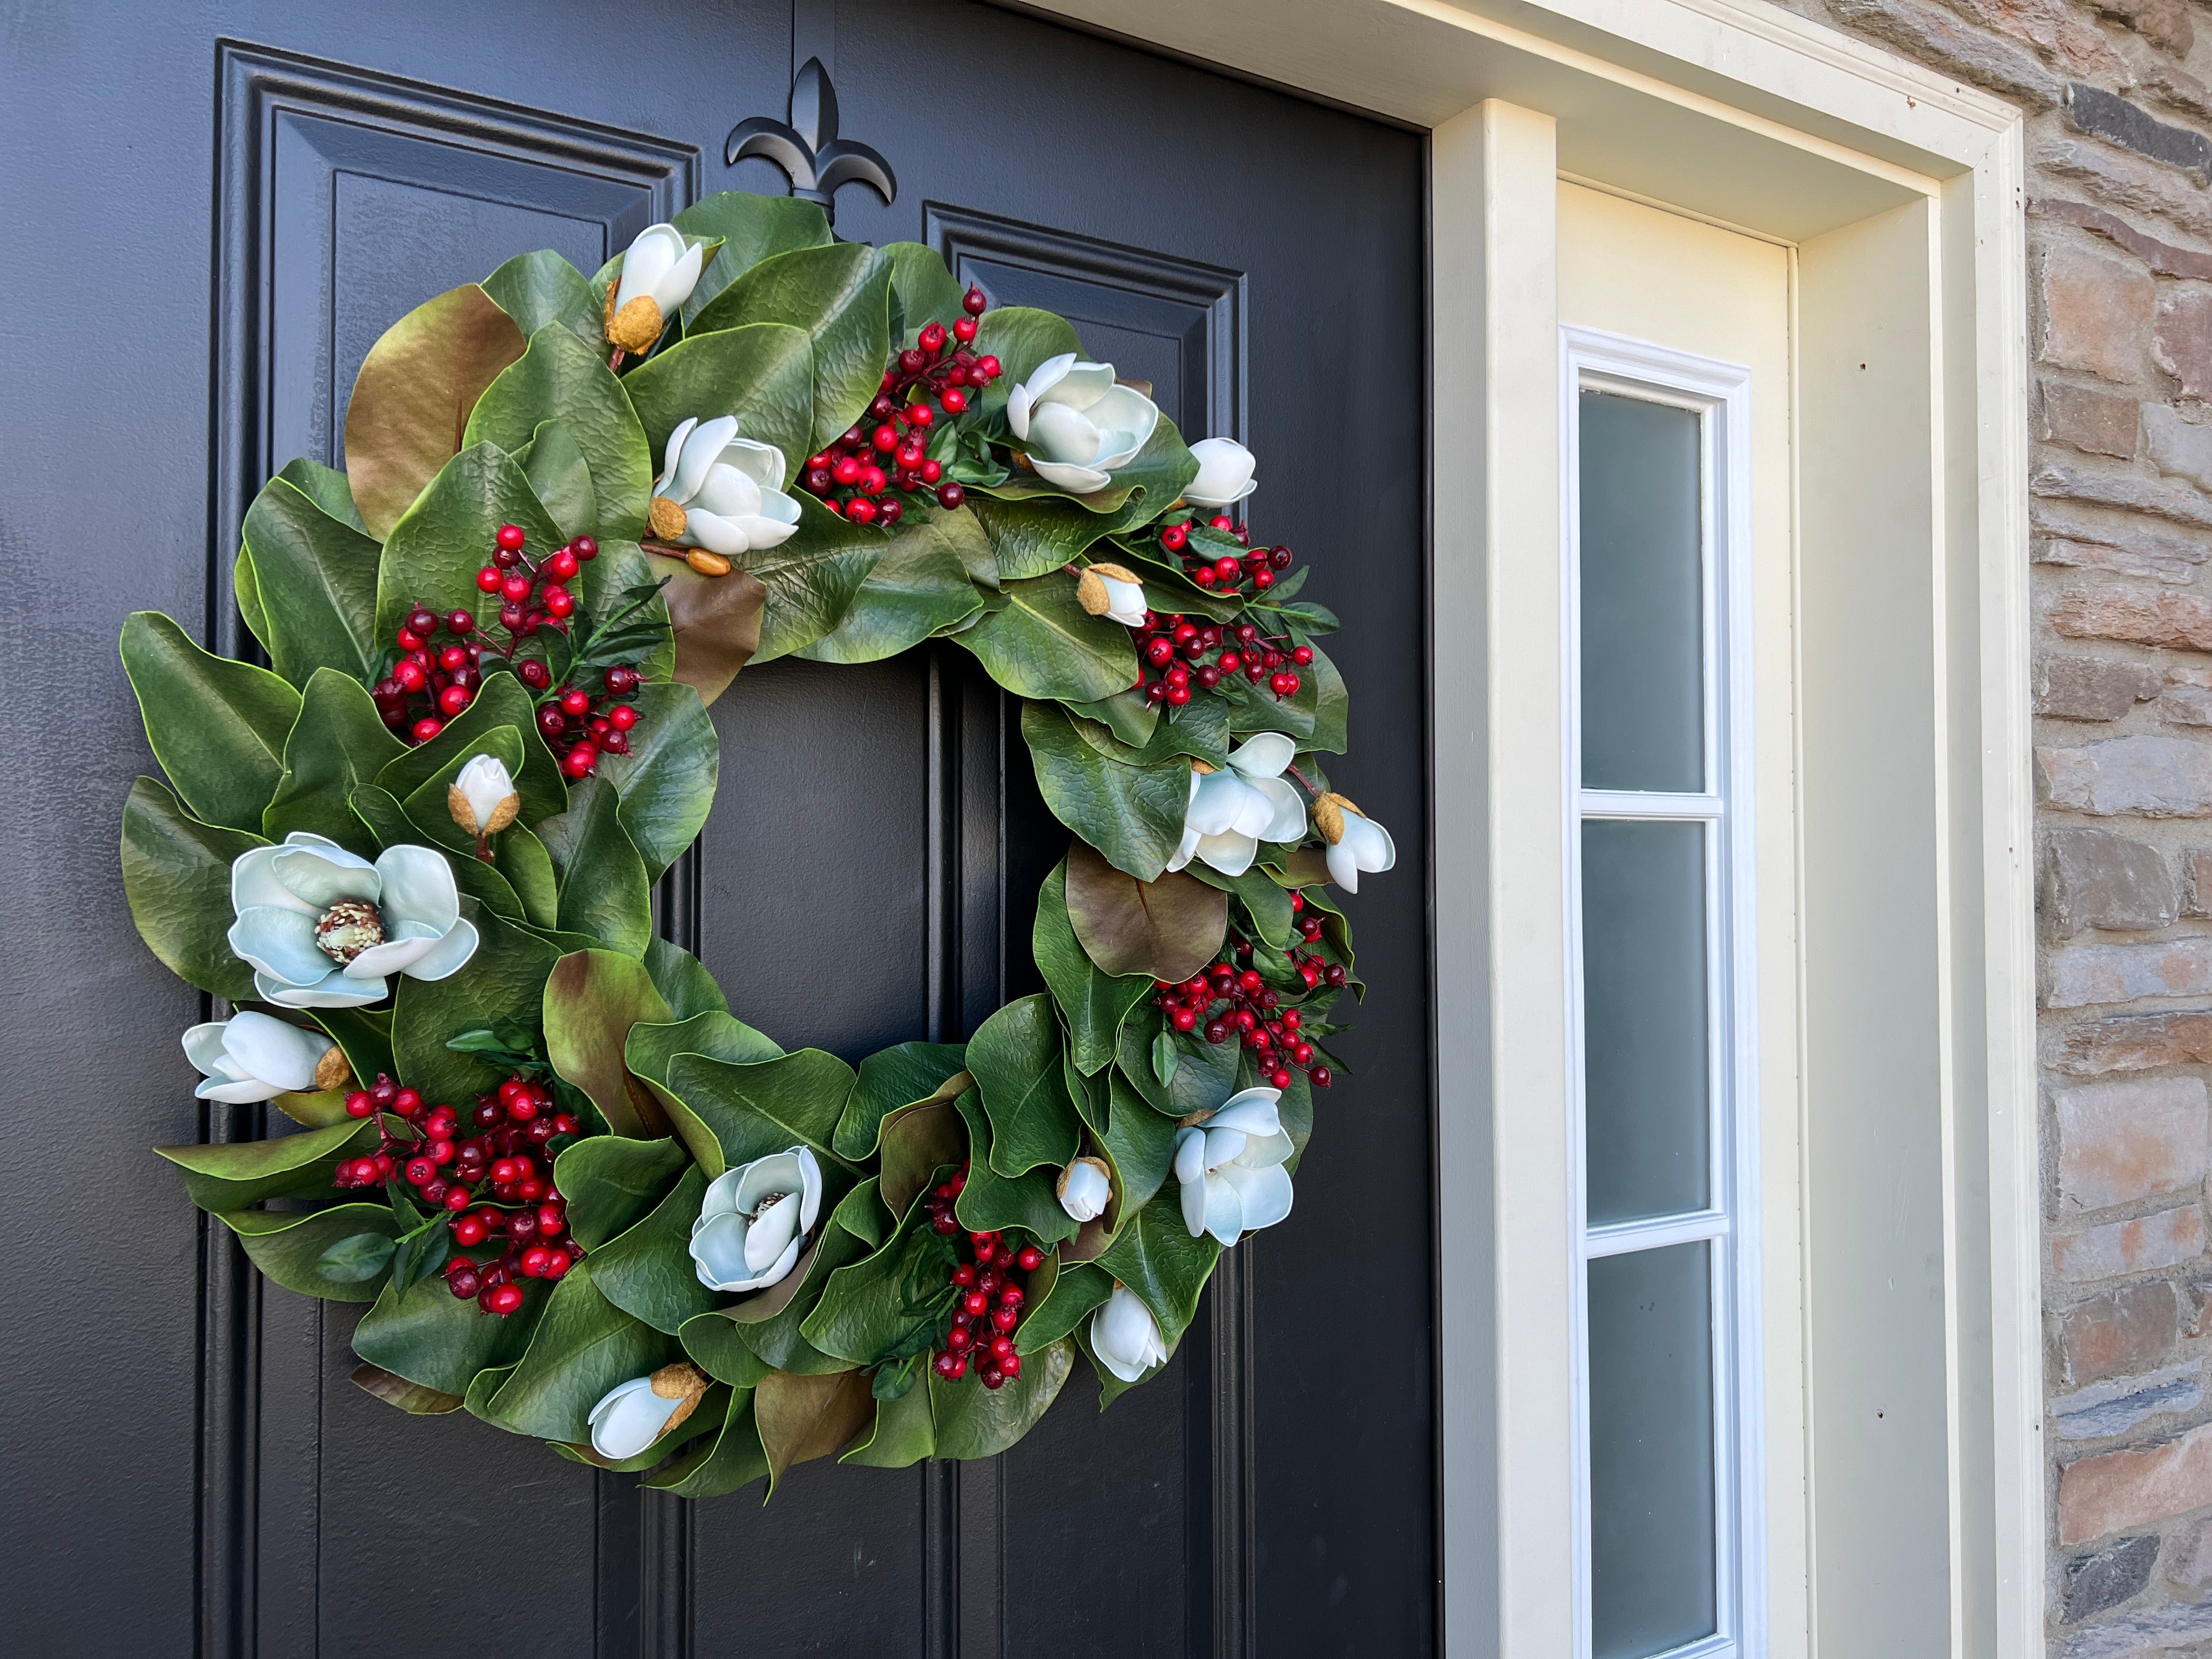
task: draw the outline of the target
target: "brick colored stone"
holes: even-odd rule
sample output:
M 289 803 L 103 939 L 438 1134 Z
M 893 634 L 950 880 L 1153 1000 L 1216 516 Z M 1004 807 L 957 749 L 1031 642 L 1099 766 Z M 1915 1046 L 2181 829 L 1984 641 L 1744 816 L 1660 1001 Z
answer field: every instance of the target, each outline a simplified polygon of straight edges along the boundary
M 2041 333 L 2039 343 L 2039 360 L 2058 367 L 2077 369 L 2123 384 L 2136 381 L 2143 371 L 2143 345 L 2154 314 L 2155 299 L 2152 278 L 2136 263 L 2068 243 L 2047 246 L 2040 262 Z
M 2148 576 L 2172 585 L 2193 581 L 2197 568 L 2212 557 L 2212 538 L 2172 531 L 2141 517 L 2045 498 L 2033 502 L 2033 518 L 2038 538 L 2033 554 L 2038 562 Z
M 1956 16 L 1919 0 L 1832 0 L 1829 9 L 1838 24 L 1900 48 L 1911 55 L 1942 63 L 1961 78 L 2035 107 L 2052 108 L 2063 96 L 2064 82 L 2043 66 L 2033 52 L 1978 31 Z
M 2044 437 L 2088 453 L 2129 459 L 2136 453 L 2138 422 L 2137 405 L 2132 398 L 2112 396 L 2060 382 L 2045 381 L 2040 393 Z
M 2075 1462 L 2062 1469 L 2059 1495 L 2059 1540 L 2067 1546 L 2081 1543 L 2130 1528 L 2143 1526 L 2212 1503 L 2212 1425 L 2205 1425 L 2162 1445 L 2109 1452 Z
M 2212 726 L 2212 688 L 2184 684 L 2168 687 L 2160 702 L 2158 712 L 2162 719 L 2171 724 L 2197 726 Z
M 2053 1093 L 2059 1135 L 2059 1194 L 2061 1218 L 2197 1186 L 2212 1164 L 2212 1099 L 2200 1077 L 2185 1075 L 2152 1079 L 2132 1079 L 2061 1089 Z
M 2177 919 L 2178 898 L 2173 878 L 2159 850 L 2125 836 L 2098 829 L 2067 827 L 2052 830 L 2045 838 L 2042 900 L 2044 913 L 2060 937 L 2069 937 L 2086 929 L 2140 931 L 2168 926 Z
M 2067 1311 L 2059 1322 L 2060 1354 L 2067 1382 L 2075 1386 L 2148 1366 L 2166 1357 L 2179 1336 L 2181 1299 L 2174 1286 L 2164 1280 L 2153 1280 L 2123 1287 L 2090 1298 Z M 2101 1529 L 2068 1539 L 2069 1542 L 2100 1535 Z
M 2066 199 L 2044 198 L 2029 201 L 2029 215 L 2075 225 L 2109 240 L 2132 252 L 2157 274 L 2176 277 L 2212 278 L 2212 253 L 2183 248 L 2152 237 L 2117 215 L 2091 204 Z
M 2171 289 L 2160 301 L 2156 314 L 2155 346 L 2158 367 L 2178 380 L 2185 395 L 2200 399 L 2212 395 L 2212 289 L 2191 284 Z
M 2206 1239 L 2202 1208 L 2192 1203 L 2142 1217 L 2092 1228 L 2058 1232 L 2051 1239 L 2051 1267 L 2059 1278 L 2075 1283 L 2164 1269 L 2191 1260 L 2203 1253 Z
M 2050 620 L 2055 631 L 2066 637 L 2105 639 L 2197 650 L 2212 650 L 2212 604 L 2192 595 L 2106 586 L 2071 587 L 2062 594 L 2051 611 Z
M 2039 461 L 2029 479 L 2032 494 L 2085 504 L 2148 514 L 2194 528 L 2212 528 L 2212 499 L 2190 484 L 2169 479 L 2148 477 L 2132 471 L 2096 470 L 2111 464 L 2093 462 L 2080 466 L 2046 456 Z
M 2212 1061 L 2212 1013 L 2178 1012 L 2148 1015 L 2127 1015 L 2086 1022 L 2065 1030 L 2052 1046 L 2048 1062 L 2052 1071 L 2069 1076 L 2090 1077 Z
M 2145 1587 L 2159 1553 L 2159 1540 L 2155 1534 L 2138 1534 L 2068 1563 L 2061 1618 L 2064 1623 L 2075 1623 L 2130 1599 Z
M 2045 1007 L 2065 1008 L 2130 1001 L 2150 997 L 2205 996 L 2212 994 L 2212 938 L 2185 938 L 2152 943 L 2075 945 L 2059 951 L 2052 959 Z
M 2031 164 L 2049 178 L 2063 178 L 2081 187 L 2106 208 L 2142 220 L 2154 217 L 2182 235 L 2203 239 L 2212 234 L 2212 204 L 2203 186 L 2187 173 L 2124 149 L 2047 126 L 2032 143 Z
M 2169 475 L 2183 477 L 2201 489 L 2212 489 L 2212 427 L 2192 423 L 2166 404 L 2148 404 L 2142 410 L 2146 454 L 2154 465 Z
M 2212 744 L 2183 738 L 2145 735 L 2106 738 L 2075 747 L 2039 746 L 2035 757 L 2051 805 L 2095 815 L 2137 812 L 2148 817 L 2190 817 L 2212 812 Z

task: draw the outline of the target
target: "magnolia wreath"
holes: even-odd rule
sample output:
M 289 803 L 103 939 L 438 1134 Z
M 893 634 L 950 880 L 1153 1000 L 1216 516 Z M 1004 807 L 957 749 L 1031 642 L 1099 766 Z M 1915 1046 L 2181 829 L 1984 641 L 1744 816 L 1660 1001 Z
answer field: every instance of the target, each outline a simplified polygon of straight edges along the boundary
M 1090 360 L 1062 318 L 990 304 L 923 246 L 843 244 L 808 203 L 730 192 L 651 228 L 589 280 L 552 252 L 526 253 L 400 319 L 366 357 L 344 421 L 344 472 L 295 459 L 246 514 L 234 592 L 270 666 L 209 654 L 162 614 L 131 616 L 120 649 L 166 782 L 139 779 L 123 814 L 123 872 L 137 927 L 164 964 L 235 1012 L 183 1036 L 207 1101 L 276 1105 L 290 1133 L 161 1149 L 269 1279 L 306 1295 L 362 1304 L 355 1382 L 408 1413 L 468 1413 L 678 1495 L 715 1496 L 823 1455 L 882 1468 L 1000 1453 L 1038 1420 L 1085 1355 L 1108 1402 L 1171 1357 L 1221 1250 L 1288 1216 L 1340 996 L 1355 980 L 1350 927 L 1325 890 L 1392 866 L 1389 834 L 1330 787 L 1319 757 L 1345 748 L 1347 693 L 1316 639 L 1335 626 L 1284 547 L 1255 546 L 1231 513 L 1255 488 L 1254 457 L 1226 437 L 1188 445 L 1139 385 Z M 715 791 L 720 746 L 706 707 L 749 661 L 872 662 L 938 637 L 957 641 L 1011 694 L 1043 799 L 1073 838 L 1037 896 L 1033 947 L 1048 991 L 1000 1007 L 963 1044 L 907 1042 L 861 1060 L 781 1047 L 736 1017 L 702 963 L 653 932 L 653 885 L 699 835 Z

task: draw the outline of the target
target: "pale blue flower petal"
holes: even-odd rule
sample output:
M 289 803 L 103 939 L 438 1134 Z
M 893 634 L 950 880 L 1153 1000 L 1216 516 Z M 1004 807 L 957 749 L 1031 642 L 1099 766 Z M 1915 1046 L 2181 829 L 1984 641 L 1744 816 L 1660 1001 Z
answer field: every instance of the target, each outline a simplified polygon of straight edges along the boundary
M 479 934 L 469 920 L 459 919 L 432 949 L 404 970 L 408 976 L 422 981 L 434 981 L 448 977 L 467 963 L 479 946 Z
M 180 1039 L 189 1060 L 203 1073 L 210 1078 L 227 1078 L 234 1075 L 223 1069 L 227 1054 L 223 1039 L 227 1022 L 208 1022 L 189 1028 Z
M 1290 1213 L 1293 1198 L 1291 1176 L 1279 1164 L 1255 1169 L 1233 1165 L 1218 1176 L 1237 1194 L 1242 1226 L 1249 1231 L 1276 1224 Z
M 455 878 L 445 854 L 418 845 L 398 845 L 385 850 L 375 865 L 383 882 L 384 896 L 381 906 L 387 938 L 404 935 L 406 924 L 416 924 L 442 936 L 453 926 L 459 915 Z
M 272 866 L 278 880 L 300 901 L 319 913 L 342 901 L 357 901 L 377 904 L 380 896 L 380 884 L 376 868 L 347 853 L 343 863 L 320 848 L 290 845 L 280 850 Z
M 316 945 L 316 915 L 287 908 L 258 906 L 240 912 L 228 932 L 228 940 L 234 952 L 258 970 L 293 985 L 313 984 L 336 970 L 337 963 Z
M 335 972 L 313 985 L 301 986 L 275 980 L 266 974 L 256 973 L 256 991 L 260 999 L 280 1006 L 302 1008 L 362 1006 L 382 1000 L 388 993 L 386 981 L 349 981 Z
M 235 912 L 258 907 L 282 908 L 317 915 L 317 908 L 297 897 L 276 878 L 273 862 L 285 849 L 281 844 L 252 848 L 234 860 L 231 876 L 231 897 Z
M 303 1091 L 312 1087 L 319 1062 L 332 1046 L 330 1038 L 319 1031 L 309 1031 L 264 1014 L 247 1010 L 234 1016 L 228 1024 L 223 1042 L 228 1055 L 249 1076 L 270 1083 L 276 1091 Z

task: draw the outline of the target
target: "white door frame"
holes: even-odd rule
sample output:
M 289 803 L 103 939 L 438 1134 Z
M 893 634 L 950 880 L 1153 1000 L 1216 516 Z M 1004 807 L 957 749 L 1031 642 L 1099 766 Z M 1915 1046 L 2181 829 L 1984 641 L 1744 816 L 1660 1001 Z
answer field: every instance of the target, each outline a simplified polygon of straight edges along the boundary
M 1560 177 L 1660 204 L 1794 246 L 1797 641 L 1796 720 L 1803 1039 L 1811 1628 L 1798 1639 L 1840 1658 L 1894 1651 L 2011 1656 L 2041 1650 L 2045 1547 L 2028 673 L 2026 279 L 2021 118 L 2010 106 L 1758 0 L 1025 0 L 1033 9 L 1430 131 L 1431 439 L 1462 506 L 1431 522 L 1434 902 L 1438 1018 L 1482 1028 L 1487 1064 L 1438 1074 L 1439 1344 L 1444 1623 L 1450 1654 L 1543 1659 L 1572 1652 L 1571 1235 L 1565 924 L 1555 192 Z M 1933 1601 L 1887 1594 L 1899 1551 L 1946 1561 Z M 1844 1501 L 1848 1482 L 1891 1486 L 1887 1528 Z

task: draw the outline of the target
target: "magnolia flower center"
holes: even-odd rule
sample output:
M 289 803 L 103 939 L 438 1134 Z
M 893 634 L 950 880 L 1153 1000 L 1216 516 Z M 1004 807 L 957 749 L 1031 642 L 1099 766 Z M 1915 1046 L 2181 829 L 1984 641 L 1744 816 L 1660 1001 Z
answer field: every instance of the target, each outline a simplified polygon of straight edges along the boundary
M 316 945 L 340 965 L 349 964 L 363 951 L 384 941 L 385 933 L 380 914 L 374 905 L 361 900 L 342 900 L 327 909 L 315 923 Z
M 757 1205 L 750 1218 L 756 1224 L 767 1216 L 773 1207 L 793 1195 L 785 1192 L 772 1192 L 763 1196 Z

